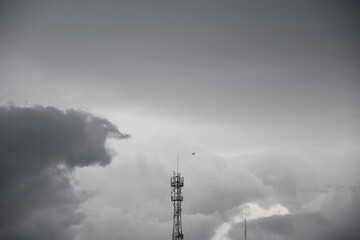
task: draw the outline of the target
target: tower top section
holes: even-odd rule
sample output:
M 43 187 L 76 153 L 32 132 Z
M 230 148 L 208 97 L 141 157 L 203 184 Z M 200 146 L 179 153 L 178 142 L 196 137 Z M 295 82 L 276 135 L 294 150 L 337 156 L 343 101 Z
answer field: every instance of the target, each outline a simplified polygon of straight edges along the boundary
M 174 188 L 179 189 L 177 188 L 182 188 L 184 185 L 184 177 L 181 177 L 181 173 L 179 172 L 175 172 L 174 170 L 173 175 L 171 178 L 171 187 Z
M 170 185 L 172 189 L 171 196 L 171 203 L 172 201 L 174 207 L 173 220 L 173 225 L 172 240 L 183 240 L 184 236 L 182 232 L 182 226 L 181 213 L 182 209 L 181 207 L 183 199 L 182 193 L 181 191 L 184 186 L 184 177 L 181 177 L 181 174 L 178 169 L 178 157 L 177 159 L 177 172 L 173 171 L 173 175 L 170 179 Z

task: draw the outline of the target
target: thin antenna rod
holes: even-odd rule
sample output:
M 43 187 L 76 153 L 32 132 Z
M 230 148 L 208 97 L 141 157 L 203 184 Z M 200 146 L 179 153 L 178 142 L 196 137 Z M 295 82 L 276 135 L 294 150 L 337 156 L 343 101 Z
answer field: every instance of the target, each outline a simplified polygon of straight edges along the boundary
M 179 172 L 178 167 L 178 154 L 177 157 L 177 172 Z
M 245 240 L 247 240 L 247 230 L 246 219 L 246 215 L 245 217 L 245 222 L 244 220 L 245 229 L 244 227 L 245 231 L 244 229 Z

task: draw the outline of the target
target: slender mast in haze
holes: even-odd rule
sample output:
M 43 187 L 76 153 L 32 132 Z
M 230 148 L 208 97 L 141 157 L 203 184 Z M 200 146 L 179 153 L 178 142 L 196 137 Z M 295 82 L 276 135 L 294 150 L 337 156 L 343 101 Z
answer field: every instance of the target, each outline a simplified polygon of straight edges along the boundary
M 244 234 L 245 240 L 247 240 L 247 226 L 246 221 L 246 217 L 245 215 L 244 228 Z

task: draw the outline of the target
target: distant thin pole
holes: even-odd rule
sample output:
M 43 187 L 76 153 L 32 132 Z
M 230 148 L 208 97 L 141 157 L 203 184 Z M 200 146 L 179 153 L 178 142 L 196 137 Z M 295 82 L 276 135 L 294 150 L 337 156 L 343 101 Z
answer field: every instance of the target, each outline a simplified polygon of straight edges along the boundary
M 245 240 L 247 240 L 247 228 L 246 221 L 246 217 L 245 215 L 245 219 L 244 224 L 245 226 L 244 230 Z
M 177 172 L 179 172 L 178 167 L 178 154 L 177 157 Z

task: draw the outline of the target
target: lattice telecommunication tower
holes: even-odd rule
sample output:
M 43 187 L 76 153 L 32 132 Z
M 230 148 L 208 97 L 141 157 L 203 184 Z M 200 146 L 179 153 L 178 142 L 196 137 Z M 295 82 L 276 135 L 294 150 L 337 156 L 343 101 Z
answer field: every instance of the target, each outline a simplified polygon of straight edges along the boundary
M 174 208 L 173 219 L 173 225 L 172 240 L 181 240 L 185 237 L 184 236 L 182 232 L 182 227 L 181 210 L 182 212 L 181 206 L 183 199 L 182 193 L 181 190 L 184 185 L 184 177 L 181 177 L 181 175 L 177 168 L 176 172 L 174 171 L 170 181 L 172 190 L 171 195 L 171 200 L 173 204 Z

